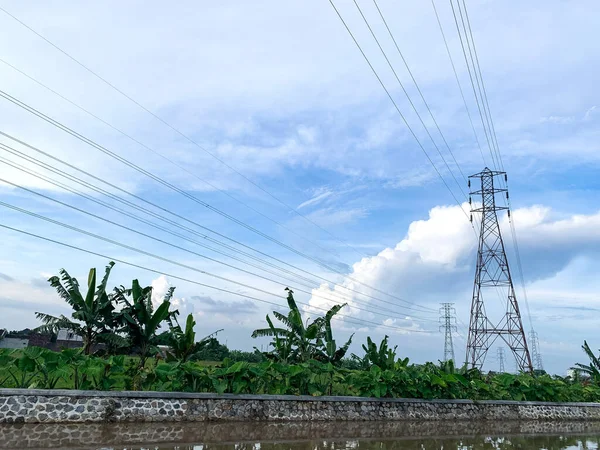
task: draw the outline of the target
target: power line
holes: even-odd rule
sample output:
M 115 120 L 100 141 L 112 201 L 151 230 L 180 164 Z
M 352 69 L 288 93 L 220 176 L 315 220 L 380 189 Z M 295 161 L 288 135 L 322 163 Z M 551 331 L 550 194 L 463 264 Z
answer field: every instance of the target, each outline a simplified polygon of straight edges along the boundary
M 326 278 L 308 271 L 254 248 L 213 230 L 187 218 L 171 211 L 141 197 L 115 185 L 71 164 L 40 149 L 0 131 L 0 135 L 3 135 L 25 146 L 30 149 L 81 173 L 116 190 L 132 197 L 142 202 L 167 213 L 236 244 L 260 254 L 280 263 L 326 282 L 340 287 L 348 291 L 354 292 L 377 301 L 399 307 L 397 303 L 390 302 L 379 298 L 336 283 Z M 99 191 L 111 198 L 165 221 L 170 224 L 181 228 L 182 225 L 165 218 L 159 214 L 154 213 L 122 198 L 103 190 Z M 182 227 L 187 231 L 209 240 L 212 242 L 248 256 L 248 254 L 203 234 L 199 234 L 194 230 L 187 227 Z M 397 299 L 403 302 L 420 308 L 426 312 L 434 310 L 399 298 Z M 55 173 L 68 178 L 79 183 L 83 181 L 75 177 L 56 170 Z M 87 187 L 98 191 L 91 183 L 83 182 Z M 36 161 L 39 165 L 40 161 L 28 156 L 26 158 L 31 162 Z M 419 311 L 409 306 L 401 306 L 404 308 Z M 0 146 L 7 147 L 3 143 Z M 16 150 L 9 147 L 13 152 Z M 46 164 L 46 169 L 49 170 Z
M 307 242 L 324 251 L 333 255 L 332 251 L 325 248 L 312 240 L 293 230 L 282 223 L 261 212 L 247 203 L 241 200 L 227 191 L 220 188 L 209 181 L 202 178 L 185 167 L 162 153 L 150 147 L 124 131 L 114 126 L 100 117 L 61 94 L 15 66 L 0 58 L 0 62 L 11 68 L 65 101 L 74 106 L 83 112 L 107 126 L 125 137 L 158 156 L 224 195 L 225 195 L 252 211 Z
M 491 126 L 491 131 L 494 138 L 496 148 L 498 163 L 499 161 L 500 170 L 504 172 L 504 167 L 498 143 L 494 123 L 492 117 L 487 94 L 484 81 L 482 74 L 475 43 L 473 36 L 469 18 L 467 9 L 466 4 L 464 0 L 462 0 L 463 7 L 467 23 L 469 33 L 473 48 L 473 52 L 475 56 L 476 67 L 479 74 L 479 78 L 481 81 L 481 86 L 483 93 L 483 100 L 488 112 L 489 119 Z M 457 1 L 460 11 L 460 3 Z M 462 11 L 461 13 L 461 20 L 462 18 Z
M 353 1 L 371 34 L 394 75 L 411 106 L 425 130 L 443 162 L 460 190 L 465 198 L 468 198 L 447 162 L 425 123 L 422 118 L 405 88 L 391 62 L 368 21 L 358 3 L 357 0 L 353 0 Z M 421 92 L 402 54 L 400 53 L 405 65 L 410 73 L 414 83 Z M 421 96 L 431 115 L 431 111 L 424 98 L 421 93 Z M 387 23 L 384 18 L 376 3 L 375 3 L 383 19 L 387 28 Z M 459 170 L 462 175 L 462 171 L 459 166 Z M 453 157 L 452 151 L 448 148 Z M 392 39 L 395 41 L 392 34 Z M 388 27 L 388 31 L 391 33 Z M 434 122 L 437 124 L 434 118 Z M 396 48 L 400 51 L 398 47 Z M 463 173 L 463 178 L 465 178 Z
M 493 119 L 489 105 L 489 102 L 482 74 L 475 43 L 472 32 L 471 26 L 465 1 L 462 0 L 463 8 L 461 8 L 460 1 L 457 0 L 457 3 L 465 36 L 477 82 L 479 92 L 482 99 L 482 104 L 488 125 L 492 144 L 490 151 L 495 148 L 497 164 L 501 171 L 504 171 L 504 167 L 501 154 Z M 512 208 L 508 192 L 504 201 L 508 208 L 508 216 L 511 232 L 511 236 L 515 252 L 517 263 L 519 278 L 526 307 L 528 320 L 533 331 L 533 323 L 526 289 L 516 231 L 513 219 L 510 213 Z M 460 32 L 453 5 L 452 0 L 451 1 L 452 9 L 460 38 Z M 505 186 L 508 191 L 508 183 L 506 175 L 503 180 Z M 472 53 L 469 41 L 469 37 L 472 44 Z M 478 76 L 481 81 L 479 85 Z M 464 8 L 464 18 L 462 11 Z
M 27 111 L 44 120 L 52 125 L 116 160 L 162 185 L 217 214 L 250 231 L 297 255 L 314 262 L 319 265 L 329 270 L 335 271 L 335 270 L 317 258 L 311 256 L 271 236 L 217 208 L 207 203 L 193 195 L 134 163 L 75 131 L 67 126 L 5 92 L 0 89 L 0 96 Z
M 210 257 L 193 251 L 132 228 L 98 215 L 66 203 L 22 186 L 5 179 L 0 178 L 0 182 L 4 182 L 27 192 L 76 211 L 102 221 L 155 241 L 208 260 L 262 279 L 271 282 L 279 284 L 285 284 L 277 280 L 272 279 Z M 337 301 L 322 294 L 310 292 L 299 288 L 293 285 L 288 286 L 296 291 L 329 301 Z M 352 308 L 369 313 L 386 317 L 390 317 L 390 315 L 376 312 L 352 305 L 348 305 Z M 410 320 L 423 321 L 429 320 L 418 317 L 414 317 Z M 49 219 L 42 216 L 35 216 L 43 220 Z M 66 226 L 58 222 L 52 222 L 58 225 Z M 94 237 L 105 240 L 104 238 L 95 235 Z M 78 232 L 86 232 L 83 230 L 77 229 Z M 215 276 L 214 274 L 210 274 L 205 272 L 211 276 Z M 30 214 L 24 210 L 22 212 Z M 353 300 L 359 304 L 359 301 Z M 398 312 L 392 312 L 394 315 Z M 428 321 L 434 322 L 433 319 Z M 307 287 L 313 288 L 311 285 Z M 12 208 L 14 206 L 7 206 Z
M 380 84 L 384 90 L 409 131 L 443 183 L 467 219 L 469 221 L 469 217 L 462 207 L 461 204 L 437 168 L 429 155 L 402 113 L 393 97 L 381 79 L 379 75 L 368 58 L 352 32 L 335 5 L 332 0 L 328 0 L 344 26 L 367 63 Z
M 458 75 L 447 41 L 438 13 L 434 0 L 431 0 L 438 24 L 444 43 L 454 74 L 469 121 L 471 125 L 472 130 L 474 134 L 475 140 L 481 154 L 484 165 L 487 165 L 486 160 L 474 125 L 471 114 L 467 104 L 466 100 Z
M 0 227 L 35 238 L 43 240 L 82 252 L 114 261 L 154 273 L 187 282 L 204 287 L 249 299 L 274 306 L 281 307 L 279 304 L 269 301 L 226 289 L 213 286 L 202 283 L 182 277 L 153 269 L 126 261 L 121 259 L 115 258 L 56 240 L 32 233 L 0 223 Z M 365 323 L 406 332 L 428 333 L 430 331 L 409 329 L 387 325 L 361 319 L 354 318 L 346 315 L 338 314 L 333 318 L 348 318 L 356 323 Z M 327 311 L 326 309 L 313 306 L 297 300 L 298 304 L 312 308 Z
M 144 110 L 192 143 L 208 153 L 215 158 L 263 191 L 302 217 L 306 220 L 310 220 L 294 209 L 287 205 L 260 186 L 226 163 L 202 147 L 197 143 L 155 114 L 149 110 L 102 77 L 100 76 L 75 58 L 66 52 L 39 33 L 1 7 L 0 9 L 4 12 L 52 46 L 79 65 L 124 96 Z M 461 209 L 466 216 L 466 214 L 461 206 Z M 324 231 L 331 235 L 327 230 L 322 230 Z M 372 289 L 376 290 L 374 287 L 368 286 Z M 458 201 L 459 207 L 462 205 Z M 446 185 L 445 180 L 442 179 Z
M 15 16 L 0 6 L 0 10 L 9 16 L 50 45 L 88 72 L 137 106 L 199 149 L 206 153 L 229 169 L 266 194 L 277 202 L 309 223 L 326 233 L 334 239 L 339 242 L 350 248 L 360 255 L 365 257 L 364 253 L 356 249 L 348 243 L 338 238 L 330 232 L 297 210 L 289 205 L 256 182 L 251 179 L 216 155 L 208 150 L 193 139 L 143 105 L 77 59 Z
M 138 206 L 121 198 L 96 187 L 76 177 L 62 173 L 36 159 L 23 154 L 5 145 L 0 143 L 0 148 L 18 156 L 61 176 L 127 205 L 158 219 L 208 240 L 252 259 L 314 284 L 314 281 L 286 269 L 280 267 L 216 240 L 213 239 L 208 236 L 200 234 L 191 229 Z M 6 164 L 23 171 L 29 174 L 40 178 L 47 182 L 60 187 L 94 202 L 146 224 L 191 242 L 202 247 L 260 269 L 270 272 L 263 268 L 226 253 L 174 232 L 163 227 L 101 201 L 66 186 L 40 174 L 25 168 L 13 162 L 0 158 Z M 375 305 L 369 304 L 369 307 L 396 314 L 399 311 L 395 311 Z M 341 297 L 344 301 L 348 300 L 347 294 L 338 293 L 334 291 L 329 294 Z M 412 309 L 419 312 L 428 312 L 413 309 L 407 306 L 400 307 L 408 310 Z M 353 291 L 358 294 L 368 296 L 357 291 Z M 373 297 L 374 300 L 381 301 L 379 298 Z M 360 300 L 354 299 L 353 301 L 360 303 Z M 317 278 L 318 276 L 305 271 Z M 275 275 L 283 277 L 280 273 Z M 399 305 L 392 303 L 395 307 Z M 331 283 L 334 282 L 322 279 Z M 313 285 L 308 287 L 315 288 Z M 352 290 L 344 287 L 345 289 Z
M 492 133 L 493 127 L 491 121 L 491 116 L 485 102 L 483 87 L 483 81 L 481 77 L 481 72 L 478 68 L 478 63 L 474 56 L 474 42 L 472 43 L 467 33 L 467 29 L 462 9 L 460 4 L 460 0 L 457 0 L 457 4 L 468 50 L 470 59 L 473 66 L 473 71 L 475 76 L 475 80 L 479 94 L 486 124 L 487 122 L 489 136 L 492 144 L 491 151 L 495 153 L 496 160 L 494 163 L 497 170 L 503 170 L 503 168 L 499 161 L 498 150 L 496 143 L 495 145 L 494 137 Z M 470 36 L 472 39 L 472 34 Z
M 4 144 L 0 143 L 0 149 L 1 149 L 42 168 L 93 191 L 157 219 L 170 225 L 183 230 L 235 252 L 274 268 L 283 272 L 288 273 L 312 283 L 313 281 L 303 276 L 269 262 L 244 251 L 226 244 L 207 235 L 203 234 L 161 215 L 149 210 L 87 182 L 79 178 L 56 169 L 54 167 Z M 179 234 L 139 217 L 124 210 L 111 205 L 94 198 L 79 191 L 66 186 L 38 173 L 11 161 L 9 165 L 20 170 L 22 170 L 31 175 L 39 177 L 48 183 L 58 186 L 71 192 L 80 195 L 89 200 L 103 205 L 120 213 L 170 233 L 213 251 L 220 252 L 214 248 L 190 239 L 186 236 Z
M 491 155 L 494 168 L 498 168 L 495 161 L 493 144 L 490 141 L 490 137 L 487 130 L 484 118 L 484 114 L 482 111 L 482 106 L 480 103 L 475 86 L 475 82 L 473 79 L 473 75 L 469 64 L 466 50 L 455 9 L 454 7 L 453 0 L 450 0 L 454 20 L 461 45 L 462 51 L 464 57 L 468 72 L 473 92 L 481 120 L 482 125 L 488 146 Z M 466 41 L 466 34 L 465 39 Z
M 322 267 L 339 274 L 350 280 L 362 285 L 368 288 L 406 303 L 405 300 L 362 282 L 326 264 L 318 259 L 304 253 L 268 235 L 238 219 L 212 206 L 181 189 L 143 169 L 131 162 L 74 131 L 51 118 L 0 90 L 0 97 L 3 97 L 41 118 L 63 130 L 89 145 L 112 157 L 165 186 L 198 203 L 249 230 L 304 258 L 314 262 Z M 86 172 L 87 175 L 112 187 L 165 211 L 165 209 L 154 204 L 101 179 Z M 37 151 L 38 150 L 18 139 L 0 130 L 0 134 Z M 232 239 L 198 224 L 197 225 L 229 240 Z M 61 161 L 64 164 L 76 170 L 80 170 L 67 162 Z M 56 160 L 56 158 L 44 152 L 41 153 Z
M 398 44 L 388 24 L 386 19 L 377 2 L 377 0 L 372 0 L 394 44 L 396 49 L 404 64 L 419 94 L 429 113 L 442 139 L 462 177 L 466 181 L 467 179 L 453 153 L 444 135 L 441 130 L 439 125 L 432 112 L 430 107 L 425 98 Z M 358 3 L 354 0 L 354 1 L 358 8 Z
M 19 164 L 1 157 L 0 162 L 60 188 L 78 196 L 107 208 L 176 237 L 212 251 L 219 254 L 280 277 L 284 279 L 299 283 L 307 287 L 313 288 L 314 286 L 303 284 L 296 280 L 294 280 L 271 270 L 247 261 L 243 259 L 202 243 L 198 241 L 159 225 L 122 209 L 109 204 L 59 182 L 37 172 L 26 168 Z M 2 180 L 6 183 L 31 192 L 37 195 L 43 195 L 6 180 Z M 0 144 L 0 148 L 13 154 L 13 152 L 4 148 L 4 144 Z M 311 282 L 313 281 L 299 275 L 293 274 L 300 278 Z M 100 193 L 107 195 L 100 190 L 95 190 Z M 283 269 L 279 268 L 280 271 L 286 271 Z
M 504 171 L 504 167 L 498 141 L 493 119 L 489 105 L 489 102 L 482 74 L 475 43 L 473 36 L 467 9 L 466 4 L 463 0 L 462 2 L 467 25 L 475 57 L 475 66 L 481 81 L 481 87 L 483 92 L 484 108 L 487 108 L 489 120 L 491 127 L 490 134 L 493 138 L 495 144 L 497 159 L 501 170 Z M 511 230 L 513 244 L 515 251 L 515 255 L 517 262 L 517 267 L 524 300 L 531 329 L 533 330 L 533 323 L 527 295 L 520 254 L 514 221 L 510 214 L 511 207 L 510 198 L 507 194 L 505 201 L 509 209 L 509 213 L 508 217 Z M 508 184 L 507 177 L 504 177 L 504 184 L 508 190 Z M 457 1 L 460 11 L 460 3 Z M 461 12 L 461 20 L 462 18 L 462 10 Z M 466 28 L 465 35 L 466 37 Z

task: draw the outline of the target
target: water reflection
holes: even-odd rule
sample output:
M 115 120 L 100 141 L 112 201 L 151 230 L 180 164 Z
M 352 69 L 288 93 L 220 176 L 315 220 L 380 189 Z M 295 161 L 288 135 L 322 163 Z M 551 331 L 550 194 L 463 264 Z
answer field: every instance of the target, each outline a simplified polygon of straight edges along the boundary
M 173 447 L 156 447 L 156 449 L 173 450 L 278 450 L 339 450 L 343 449 L 382 450 L 468 450 L 483 449 L 487 450 L 500 449 L 549 450 L 598 450 L 600 435 L 593 437 L 567 436 L 528 436 L 494 437 L 484 436 L 472 438 L 454 439 L 418 439 L 368 440 L 315 441 L 270 443 L 249 443 L 209 444 Z
M 518 450 L 599 450 L 600 422 L 507 422 L 503 423 L 437 422 L 415 422 L 259 423 L 162 423 L 134 424 L 6 425 L 0 426 L 0 449 L 53 449 L 154 450 L 278 450 L 289 449 L 306 450 L 373 449 L 386 450 Z

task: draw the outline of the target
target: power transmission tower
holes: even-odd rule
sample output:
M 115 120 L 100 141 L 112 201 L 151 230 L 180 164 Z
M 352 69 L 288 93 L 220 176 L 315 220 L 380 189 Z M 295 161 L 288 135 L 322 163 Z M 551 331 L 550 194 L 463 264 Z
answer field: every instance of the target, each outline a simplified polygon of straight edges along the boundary
M 499 373 L 504 373 L 505 371 L 504 358 L 504 349 L 503 347 L 499 347 L 498 349 L 497 347 L 497 356 L 499 367 Z
M 508 190 L 495 187 L 494 182 L 496 176 L 506 176 L 505 172 L 493 171 L 486 167 L 482 172 L 469 177 L 469 187 L 471 187 L 471 179 L 479 179 L 480 189 L 470 192 L 471 195 L 481 196 L 481 206 L 472 207 L 471 213 L 481 213 L 478 250 L 470 319 L 466 360 L 474 368 L 482 369 L 488 351 L 498 337 L 504 340 L 514 354 L 519 371 L 532 371 L 533 369 L 509 267 L 497 215 L 498 211 L 507 210 L 510 218 L 509 208 L 496 205 L 496 194 L 505 192 L 508 199 Z M 487 314 L 483 294 L 495 290 L 500 294 L 502 302 L 506 301 L 504 312 L 499 320 L 491 321 Z
M 452 331 L 457 331 L 455 315 L 456 313 L 454 308 L 452 307 L 453 303 L 441 303 L 440 314 L 441 314 L 440 321 L 443 325 L 440 325 L 440 332 L 443 328 L 445 334 L 444 355 L 444 361 L 455 360 L 452 336 Z
M 532 329 L 529 334 L 530 338 L 531 350 L 531 355 L 534 367 L 537 370 L 543 370 L 543 363 L 541 354 L 539 348 L 539 341 L 537 332 Z

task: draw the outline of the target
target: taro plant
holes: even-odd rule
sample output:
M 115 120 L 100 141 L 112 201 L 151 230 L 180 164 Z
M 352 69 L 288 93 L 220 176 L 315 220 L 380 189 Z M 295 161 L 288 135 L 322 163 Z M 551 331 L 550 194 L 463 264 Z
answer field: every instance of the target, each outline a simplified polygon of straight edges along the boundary
M 23 350 L 23 355 L 32 358 L 34 362 L 37 375 L 37 387 L 47 389 L 54 389 L 61 380 L 67 380 L 71 374 L 71 369 L 66 363 L 62 353 L 54 352 L 50 350 L 36 347 L 29 347 Z
M 38 374 L 34 357 L 33 351 L 11 350 L 5 350 L 0 353 L 0 367 L 2 372 L 2 376 L 6 378 L 2 381 L 6 383 L 9 379 L 15 388 L 31 388 L 35 387 L 35 379 Z

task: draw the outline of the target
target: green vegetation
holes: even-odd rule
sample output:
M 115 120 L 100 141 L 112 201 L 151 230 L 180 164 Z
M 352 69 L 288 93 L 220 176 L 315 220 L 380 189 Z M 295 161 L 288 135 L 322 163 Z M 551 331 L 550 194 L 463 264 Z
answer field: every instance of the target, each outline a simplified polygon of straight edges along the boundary
M 253 338 L 262 337 L 272 337 L 272 351 L 264 354 L 268 359 L 284 363 L 301 363 L 313 360 L 335 363 L 339 363 L 345 355 L 352 341 L 352 335 L 342 347 L 338 349 L 332 333 L 331 320 L 345 305 L 335 305 L 328 311 L 324 317 L 319 317 L 305 326 L 299 309 L 294 299 L 292 290 L 285 288 L 288 293 L 287 300 L 289 311 L 287 316 L 275 311 L 273 314 L 286 328 L 279 328 L 275 327 L 269 316 L 265 317 L 269 327 L 255 330 L 252 335 Z
M 590 361 L 589 365 L 578 363 L 571 369 L 576 371 L 579 375 L 583 375 L 590 378 L 591 381 L 598 383 L 600 383 L 600 357 L 595 356 L 588 344 L 585 340 L 582 348 L 588 357 Z
M 104 277 L 96 290 L 96 268 L 90 269 L 88 277 L 88 291 L 84 298 L 80 292 L 78 280 L 72 277 L 62 268 L 60 272 L 61 278 L 54 276 L 48 280 L 57 291 L 60 297 L 68 303 L 73 309 L 72 320 L 65 316 L 57 317 L 38 312 L 35 316 L 45 324 L 38 329 L 41 332 L 55 333 L 60 329 L 66 329 L 82 337 L 84 353 L 88 355 L 92 353 L 95 345 L 99 343 L 108 343 L 114 339 L 113 329 L 115 325 L 115 304 L 106 292 L 106 288 L 111 270 L 115 263 L 111 261 L 106 268 Z
M 119 356 L 104 358 L 84 355 L 80 350 L 66 349 L 59 353 L 33 347 L 22 350 L 0 350 L 0 387 L 60 388 L 106 390 L 130 389 L 168 391 L 232 393 L 240 394 L 341 395 L 376 397 L 397 397 L 434 399 L 449 398 L 548 401 L 600 401 L 600 386 L 546 375 L 535 377 L 525 374 L 483 374 L 476 370 L 455 369 L 452 363 L 413 365 L 404 360 L 396 361 L 393 367 L 385 369 L 373 364 L 368 370 L 350 370 L 314 360 L 298 364 L 285 364 L 269 361 L 254 363 L 225 361 L 220 366 L 204 366 L 196 362 L 154 362 L 139 370 L 139 361 Z
M 157 345 L 157 332 L 163 323 L 168 323 L 173 329 L 172 322 L 177 316 L 178 311 L 170 311 L 170 301 L 173 295 L 174 288 L 169 289 L 158 308 L 154 311 L 152 303 L 152 286 L 142 288 L 137 280 L 133 280 L 131 289 L 126 289 L 122 286 L 116 289 L 111 299 L 123 308 L 114 314 L 114 322 L 118 324 L 115 332 L 126 337 L 124 345 L 136 351 L 139 356 L 139 369 L 144 368 L 148 356 L 159 353 Z M 181 335 L 173 332 L 171 337 L 175 339 Z
M 0 350 L 0 387 L 117 390 L 124 389 L 197 392 L 309 395 L 339 395 L 436 399 L 447 398 L 547 401 L 600 401 L 600 359 L 594 355 L 586 342 L 583 347 L 590 360 L 590 365 L 576 364 L 576 376 L 564 378 L 542 374 L 485 374 L 475 369 L 457 368 L 453 362 L 414 364 L 397 357 L 397 347 L 390 348 L 387 335 L 378 345 L 369 336 L 363 345 L 364 355 L 345 358 L 353 336 L 338 348 L 330 321 L 346 305 L 335 305 L 323 316 L 310 321 L 304 321 L 291 291 L 287 289 L 288 315 L 272 312 L 280 325 L 276 327 L 268 314 L 266 318 L 268 327 L 255 330 L 251 337 L 271 337 L 268 352 L 249 352 L 231 351 L 214 337 L 218 331 L 196 342 L 194 316 L 188 315 L 183 328 L 178 321 L 178 311 L 170 310 L 174 287 L 170 289 L 156 310 L 152 303 L 152 287 L 143 287 L 135 279 L 130 290 L 119 286 L 110 294 L 105 291 L 113 263 L 109 263 L 99 287 L 95 287 L 96 269 L 89 270 L 87 295 L 80 294 L 78 282 L 64 270 L 48 281 L 74 310 L 71 318 L 37 313 L 43 324 L 37 331 L 55 332 L 60 328 L 66 328 L 83 337 L 83 349 L 68 349 L 58 352 L 32 347 L 22 350 Z M 159 344 L 168 347 L 166 351 L 160 349 Z M 210 364 L 206 360 L 222 361 Z

